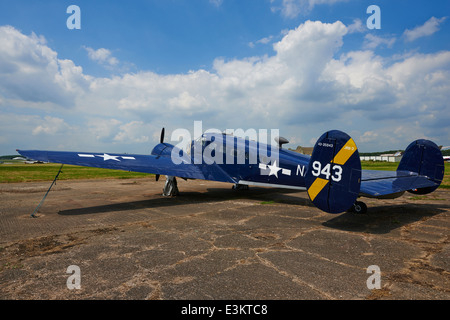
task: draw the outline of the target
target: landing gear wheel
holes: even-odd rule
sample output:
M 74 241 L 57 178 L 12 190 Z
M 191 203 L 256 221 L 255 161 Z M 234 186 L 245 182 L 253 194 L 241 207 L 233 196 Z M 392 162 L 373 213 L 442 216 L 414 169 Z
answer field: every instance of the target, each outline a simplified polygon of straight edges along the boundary
M 358 201 L 356 201 L 354 205 L 351 208 L 351 212 L 358 214 L 363 214 L 367 213 L 367 206 L 364 202 Z
M 173 197 L 179 195 L 179 191 L 177 185 L 176 177 L 172 176 L 166 176 L 166 180 L 165 185 L 163 189 L 163 196 Z

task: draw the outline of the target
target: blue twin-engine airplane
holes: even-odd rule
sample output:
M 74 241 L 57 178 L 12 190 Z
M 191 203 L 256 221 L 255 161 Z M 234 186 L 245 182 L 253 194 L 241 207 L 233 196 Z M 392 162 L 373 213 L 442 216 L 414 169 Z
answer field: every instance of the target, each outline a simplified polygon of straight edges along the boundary
M 205 133 L 188 147 L 186 152 L 176 146 L 164 142 L 164 128 L 161 133 L 160 143 L 155 146 L 150 155 L 121 154 L 111 153 L 68 152 L 29 150 L 16 150 L 22 155 L 38 161 L 157 174 L 156 179 L 161 175 L 168 177 L 162 194 L 169 195 L 178 195 L 176 177 L 187 179 L 200 179 L 232 183 L 234 188 L 239 189 L 257 186 L 306 190 L 311 201 L 320 209 L 329 213 L 340 213 L 346 211 L 365 213 L 368 207 L 357 198 L 362 197 L 377 198 L 382 199 L 399 197 L 406 191 L 418 194 L 430 193 L 439 187 L 444 175 L 444 163 L 440 149 L 431 141 L 422 139 L 414 141 L 408 146 L 396 171 L 362 170 L 359 154 L 354 140 L 344 132 L 336 130 L 326 132 L 318 139 L 310 156 L 283 149 L 282 145 L 289 141 L 277 136 L 278 145 L 270 145 L 224 134 Z M 228 161 L 234 158 L 241 161 Z

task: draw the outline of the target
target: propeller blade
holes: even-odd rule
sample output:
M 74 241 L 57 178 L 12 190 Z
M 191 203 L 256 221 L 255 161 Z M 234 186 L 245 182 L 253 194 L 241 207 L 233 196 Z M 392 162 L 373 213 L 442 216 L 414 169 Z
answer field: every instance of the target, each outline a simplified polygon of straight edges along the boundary
M 160 142 L 161 143 L 165 142 L 164 141 L 165 129 L 164 126 L 161 131 Z

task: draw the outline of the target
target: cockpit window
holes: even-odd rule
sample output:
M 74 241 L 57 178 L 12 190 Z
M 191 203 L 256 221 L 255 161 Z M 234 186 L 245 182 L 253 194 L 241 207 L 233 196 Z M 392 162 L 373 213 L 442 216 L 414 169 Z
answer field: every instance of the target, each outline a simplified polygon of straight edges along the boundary
M 204 147 L 208 145 L 211 141 L 208 141 L 208 138 L 205 136 L 203 135 L 201 136 L 195 140 L 196 145 L 197 143 L 202 145 L 202 147 Z

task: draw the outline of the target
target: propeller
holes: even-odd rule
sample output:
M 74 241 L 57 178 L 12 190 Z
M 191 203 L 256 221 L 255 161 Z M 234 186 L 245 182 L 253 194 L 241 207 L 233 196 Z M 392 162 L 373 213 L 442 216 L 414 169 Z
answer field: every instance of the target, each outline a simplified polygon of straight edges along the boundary
M 163 127 L 161 131 L 160 139 L 160 143 L 163 143 L 164 142 L 165 128 Z
M 164 143 L 165 128 L 163 127 L 161 131 L 160 139 L 160 143 Z M 156 174 L 155 179 L 157 182 L 159 179 L 160 175 L 158 174 Z

